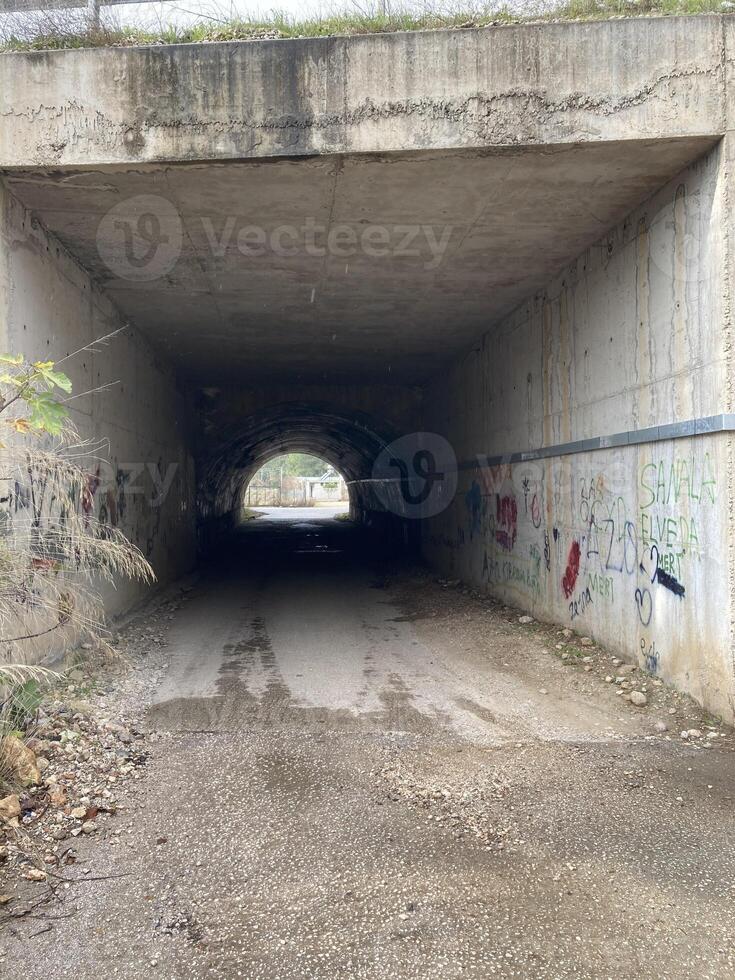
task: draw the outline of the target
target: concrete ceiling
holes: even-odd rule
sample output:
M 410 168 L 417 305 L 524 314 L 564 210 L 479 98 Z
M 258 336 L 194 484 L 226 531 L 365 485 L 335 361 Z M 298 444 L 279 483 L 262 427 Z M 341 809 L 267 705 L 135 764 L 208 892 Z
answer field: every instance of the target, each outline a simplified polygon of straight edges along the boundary
M 165 353 L 184 375 L 203 384 L 264 382 L 275 380 L 419 383 L 444 368 L 451 357 L 470 347 L 496 320 L 549 281 L 562 268 L 714 142 L 699 138 L 520 149 L 313 158 L 309 159 L 63 171 L 14 171 L 5 175 L 11 190 L 99 281 L 117 307 Z

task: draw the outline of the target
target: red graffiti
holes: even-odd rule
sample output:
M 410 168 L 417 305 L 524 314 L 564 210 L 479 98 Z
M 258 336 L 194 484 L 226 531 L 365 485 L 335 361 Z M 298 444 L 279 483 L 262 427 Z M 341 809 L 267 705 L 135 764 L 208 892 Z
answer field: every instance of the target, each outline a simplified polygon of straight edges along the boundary
M 82 489 L 81 498 L 81 504 L 85 517 L 85 525 L 89 523 L 89 519 L 94 505 L 94 498 L 101 481 L 100 478 L 100 468 L 98 467 L 95 475 L 88 474 L 86 484 Z
M 517 503 L 514 496 L 504 496 L 496 495 L 496 525 L 495 538 L 499 545 L 506 551 L 511 551 L 515 544 L 517 533 Z
M 566 598 L 569 599 L 573 593 L 575 588 L 579 572 L 580 564 L 580 547 L 578 541 L 573 541 L 568 555 L 567 564 L 564 576 L 562 580 L 562 587 Z

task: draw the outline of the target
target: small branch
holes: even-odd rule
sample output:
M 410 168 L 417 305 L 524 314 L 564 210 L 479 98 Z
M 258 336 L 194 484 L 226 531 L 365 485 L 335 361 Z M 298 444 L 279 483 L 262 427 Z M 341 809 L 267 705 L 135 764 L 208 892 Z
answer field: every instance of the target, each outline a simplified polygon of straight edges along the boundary
M 58 623 L 53 626 L 45 630 L 36 633 L 10 638 L 0 638 L 0 644 L 18 642 L 34 639 L 47 635 L 49 633 L 54 631 L 62 626 L 62 623 Z
M 74 351 L 55 362 L 56 365 L 60 364 L 69 359 L 85 351 L 95 352 L 96 345 L 105 343 L 128 328 L 129 324 L 125 324 L 108 334 L 94 340 L 88 344 Z

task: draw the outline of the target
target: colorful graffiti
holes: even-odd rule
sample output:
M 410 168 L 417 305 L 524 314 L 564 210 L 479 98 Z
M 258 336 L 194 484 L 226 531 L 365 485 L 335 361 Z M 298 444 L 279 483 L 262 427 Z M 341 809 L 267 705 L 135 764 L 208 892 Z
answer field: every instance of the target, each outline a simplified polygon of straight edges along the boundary
M 517 534 L 518 512 L 517 502 L 514 496 L 508 495 L 504 496 L 496 495 L 496 522 L 495 539 L 504 551 L 512 551 L 516 542 Z
M 579 574 L 581 555 L 579 542 L 573 541 L 569 551 L 565 572 L 562 581 L 562 586 L 566 599 L 570 599 L 574 592 Z
M 560 614 L 561 602 L 569 621 L 584 620 L 585 627 L 620 636 L 619 623 L 630 642 L 631 632 L 640 657 L 652 672 L 659 670 L 662 656 L 656 646 L 671 629 L 679 630 L 690 601 L 691 581 L 707 561 L 706 544 L 718 495 L 717 478 L 711 455 L 672 451 L 662 459 L 646 457 L 641 450 L 611 450 L 609 456 L 589 457 L 584 468 L 575 461 L 555 460 L 539 464 L 477 466 L 466 494 L 454 546 L 462 551 L 465 534 L 482 542 L 481 565 L 475 572 L 487 584 L 512 591 L 515 601 L 544 609 L 552 616 Z M 637 630 L 646 631 L 646 648 L 638 650 Z M 589 459 L 599 468 L 589 468 Z

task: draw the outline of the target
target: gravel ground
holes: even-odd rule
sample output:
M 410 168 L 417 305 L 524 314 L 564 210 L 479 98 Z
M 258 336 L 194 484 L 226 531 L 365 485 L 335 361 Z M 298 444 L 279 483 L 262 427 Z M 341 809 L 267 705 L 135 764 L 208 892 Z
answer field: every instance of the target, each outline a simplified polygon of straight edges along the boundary
M 239 554 L 202 572 L 200 579 L 121 632 L 131 666 L 100 673 L 71 693 L 85 699 L 85 732 L 127 738 L 146 761 L 114 785 L 115 813 L 99 813 L 96 832 L 78 834 L 62 845 L 69 856 L 46 882 L 29 882 L 16 861 L 0 887 L 12 900 L 0 909 L 0 972 L 43 977 L 247 978 L 251 980 L 533 977 L 730 977 L 735 975 L 735 744 L 731 733 L 687 700 L 582 641 L 422 572 L 365 560 L 350 526 L 323 518 L 279 526 L 262 517 L 247 527 L 248 568 Z M 649 702 L 639 709 L 628 700 L 635 689 Z M 56 824 L 73 827 L 73 818 L 51 812 Z

